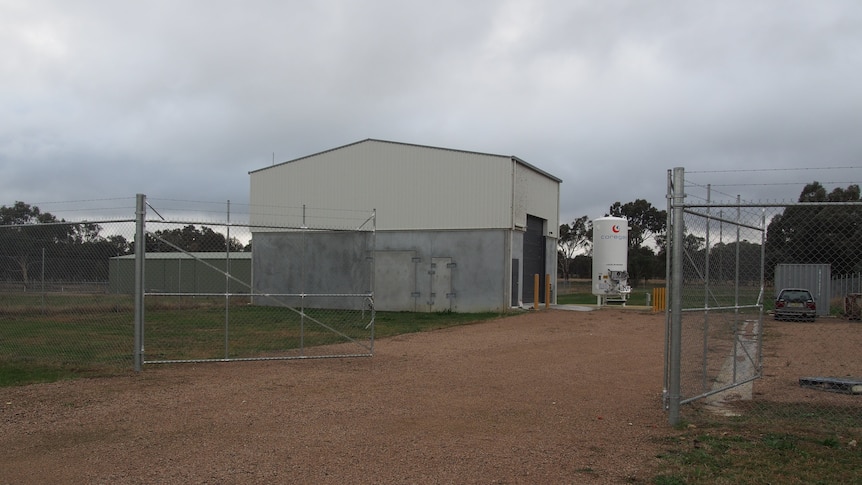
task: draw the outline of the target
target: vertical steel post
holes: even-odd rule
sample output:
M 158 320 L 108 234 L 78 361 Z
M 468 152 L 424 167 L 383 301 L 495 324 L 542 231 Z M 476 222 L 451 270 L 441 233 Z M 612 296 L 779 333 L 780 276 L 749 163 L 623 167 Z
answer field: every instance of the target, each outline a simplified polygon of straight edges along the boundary
M 375 330 L 376 307 L 374 302 L 375 292 L 376 248 L 376 208 L 374 208 L 372 212 L 372 223 L 371 246 L 371 263 L 370 274 L 369 276 L 371 281 L 370 298 L 371 306 L 370 329 L 370 342 L 369 353 L 373 354 L 374 350 Z
M 671 269 L 671 281 L 670 310 L 671 314 L 670 333 L 669 386 L 669 421 L 671 425 L 678 425 L 680 418 L 680 414 L 681 342 L 682 311 L 683 260 L 684 214 L 684 167 L 675 167 L 673 174 L 673 198 L 672 202 L 673 222 L 673 236 L 670 240 L 672 260 Z
M 227 200 L 226 213 L 226 238 L 225 249 L 226 253 L 225 268 L 225 298 L 224 302 L 225 306 L 224 311 L 224 358 L 229 360 L 229 309 L 230 287 L 230 200 Z
M 142 369 L 144 350 L 144 300 L 145 278 L 145 238 L 146 196 L 142 194 L 136 194 L 136 232 L 134 245 L 135 249 L 135 287 L 134 304 L 135 308 L 134 345 L 134 370 L 139 373 Z
M 704 312 L 702 364 L 701 387 L 702 392 L 707 390 L 709 385 L 708 380 L 708 365 L 709 327 L 709 311 L 710 281 L 710 209 L 709 205 L 711 202 L 711 184 L 707 184 L 706 235 L 704 271 Z
M 662 405 L 666 410 L 668 407 L 668 396 L 670 384 L 669 383 L 670 378 L 669 373 L 671 323 L 670 314 L 668 310 L 668 289 L 670 289 L 671 279 L 671 263 L 670 252 L 673 222 L 672 202 L 673 190 L 673 174 L 671 170 L 667 170 L 667 177 L 666 208 L 666 224 L 665 253 L 666 267 L 665 288 L 658 294 L 656 294 L 656 305 L 658 305 L 658 298 L 661 298 L 661 308 L 665 315 L 664 367 L 664 383 L 662 398 Z
M 735 268 L 734 301 L 734 308 L 733 335 L 734 342 L 733 349 L 733 379 L 733 383 L 737 383 L 737 351 L 739 344 L 739 332 L 740 326 L 739 321 L 740 317 L 739 310 L 740 300 L 739 302 L 740 279 L 740 254 L 741 226 L 742 222 L 741 215 L 741 196 L 737 195 L 736 201 L 737 205 L 736 228 Z
M 742 222 L 741 213 L 741 196 L 737 195 L 736 201 L 737 205 L 736 216 L 736 236 L 735 259 L 735 281 L 734 304 L 735 306 L 739 307 L 740 273 L 740 254 L 741 226 Z M 736 311 L 738 314 L 738 307 Z
M 760 280 L 759 310 L 757 335 L 757 363 L 756 372 L 759 377 L 762 377 L 763 359 L 762 351 L 763 339 L 763 325 L 765 290 L 765 267 L 766 255 L 765 251 L 767 238 L 766 227 L 766 210 L 761 208 L 761 229 Z
M 41 250 L 41 314 L 44 315 L 46 314 L 46 304 L 45 281 L 45 250 L 44 246 Z
M 309 259 L 308 239 L 307 235 L 308 231 L 306 224 L 306 207 L 303 203 L 302 210 L 301 242 L 302 252 L 302 257 L 300 263 L 300 303 L 300 341 L 299 345 L 301 355 L 305 355 L 305 322 L 306 316 L 305 312 L 306 296 L 306 280 L 307 274 L 306 269 L 306 265 Z

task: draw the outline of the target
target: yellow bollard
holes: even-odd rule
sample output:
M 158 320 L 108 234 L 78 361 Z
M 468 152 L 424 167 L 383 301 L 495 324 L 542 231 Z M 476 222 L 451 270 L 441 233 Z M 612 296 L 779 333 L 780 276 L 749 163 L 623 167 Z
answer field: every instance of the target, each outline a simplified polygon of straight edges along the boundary
M 660 287 L 662 288 L 656 287 L 658 288 L 653 288 L 653 298 L 652 307 L 654 312 L 665 311 L 666 309 L 666 299 L 665 301 L 666 293 L 666 287 Z
M 539 278 L 539 274 L 534 274 L 534 294 L 533 309 L 538 309 L 539 299 L 539 283 L 540 285 Z

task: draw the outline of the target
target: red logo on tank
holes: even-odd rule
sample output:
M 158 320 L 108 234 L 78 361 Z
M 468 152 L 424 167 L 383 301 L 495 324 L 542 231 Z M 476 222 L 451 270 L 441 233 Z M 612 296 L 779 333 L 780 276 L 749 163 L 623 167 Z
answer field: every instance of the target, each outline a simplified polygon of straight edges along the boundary
M 620 227 L 619 225 L 616 225 L 612 226 L 612 231 L 615 233 L 619 233 L 620 231 Z

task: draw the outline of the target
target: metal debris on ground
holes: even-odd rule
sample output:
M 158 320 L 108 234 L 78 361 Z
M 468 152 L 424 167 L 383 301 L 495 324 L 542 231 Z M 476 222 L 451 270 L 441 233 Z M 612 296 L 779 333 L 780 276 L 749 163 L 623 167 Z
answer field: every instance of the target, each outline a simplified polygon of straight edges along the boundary
M 803 387 L 833 392 L 852 394 L 862 394 L 862 379 L 854 378 L 815 377 L 799 378 L 799 384 Z

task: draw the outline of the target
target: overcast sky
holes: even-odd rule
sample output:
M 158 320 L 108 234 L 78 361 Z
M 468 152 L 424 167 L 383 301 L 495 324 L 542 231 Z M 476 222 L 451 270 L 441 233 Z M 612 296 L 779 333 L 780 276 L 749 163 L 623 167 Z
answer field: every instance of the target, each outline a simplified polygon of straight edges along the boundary
M 858 0 L 628 1 L 354 0 L 274 1 L 80 1 L 0 0 L 0 206 L 21 200 L 62 215 L 62 202 L 134 197 L 137 192 L 162 199 L 248 204 L 249 171 L 369 138 L 516 156 L 562 179 L 561 222 L 603 216 L 612 203 L 645 199 L 664 210 L 668 168 L 685 167 L 690 183 L 714 185 L 715 198 L 796 200 L 804 184 L 817 179 L 830 189 L 862 182 L 862 6 Z

